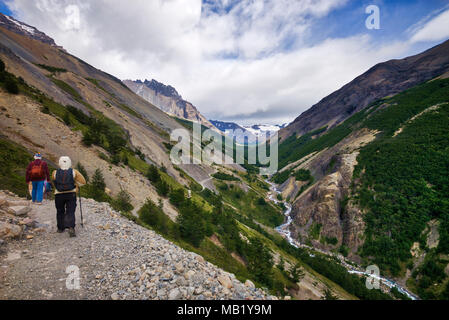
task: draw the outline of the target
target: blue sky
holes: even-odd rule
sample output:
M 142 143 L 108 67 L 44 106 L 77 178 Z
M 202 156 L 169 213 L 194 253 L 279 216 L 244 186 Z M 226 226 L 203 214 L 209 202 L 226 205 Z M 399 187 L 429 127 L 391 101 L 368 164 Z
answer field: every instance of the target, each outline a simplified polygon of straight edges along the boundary
M 154 79 L 174 86 L 186 100 L 191 101 L 207 118 L 235 121 L 241 124 L 289 122 L 322 98 L 339 88 L 377 63 L 418 53 L 449 38 L 449 0 L 400 0 L 396 1 L 378 0 L 246 0 L 183 0 L 161 1 L 134 0 L 126 3 L 121 0 L 94 1 L 82 0 L 9 0 L 0 2 L 0 11 L 38 28 L 55 39 L 56 43 L 65 47 L 68 51 L 93 65 L 122 79 Z M 377 5 L 380 10 L 380 30 L 367 30 L 365 8 L 370 5 Z
M 11 15 L 12 13 L 9 9 L 7 5 L 2 1 L 0 1 L 0 12 L 7 15 Z

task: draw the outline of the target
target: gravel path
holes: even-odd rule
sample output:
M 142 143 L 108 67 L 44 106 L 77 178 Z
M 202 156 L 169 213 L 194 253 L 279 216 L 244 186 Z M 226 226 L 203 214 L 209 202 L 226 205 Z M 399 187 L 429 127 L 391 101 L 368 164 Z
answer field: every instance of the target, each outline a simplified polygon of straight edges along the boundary
M 33 239 L 11 240 L 1 245 L 0 262 L 0 299 L 186 299 L 275 299 L 253 285 L 249 280 L 243 284 L 232 275 L 207 262 L 199 255 L 184 250 L 155 233 L 140 226 L 124 218 L 114 211 L 105 203 L 98 203 L 89 199 L 83 199 L 84 229 L 79 226 L 79 208 L 77 208 L 77 238 L 69 238 L 67 231 L 61 234 L 56 232 L 56 212 L 53 201 L 46 201 L 42 206 L 34 205 L 27 216 L 35 220 L 41 232 L 35 232 Z M 79 270 L 79 289 L 75 279 Z

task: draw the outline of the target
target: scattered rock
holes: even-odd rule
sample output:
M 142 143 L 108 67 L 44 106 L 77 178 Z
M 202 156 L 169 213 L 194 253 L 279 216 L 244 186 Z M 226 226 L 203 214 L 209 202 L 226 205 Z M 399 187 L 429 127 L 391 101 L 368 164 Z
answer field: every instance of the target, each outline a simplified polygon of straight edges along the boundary
M 115 291 L 112 295 L 111 293 L 111 299 L 114 300 L 119 300 L 119 296 Z
M 168 296 L 169 300 L 177 300 L 181 299 L 182 295 L 180 290 L 177 288 L 171 290 Z
M 231 279 L 228 276 L 224 275 L 220 275 L 219 277 L 218 275 L 218 280 L 221 284 L 224 287 L 228 289 L 232 288 L 233 286 Z
M 35 223 L 36 222 L 32 219 L 30 218 L 26 218 L 18 223 L 21 225 L 33 226 Z
M 189 270 L 185 273 L 184 278 L 185 276 L 186 280 L 190 280 L 195 274 L 195 271 L 191 270 Z
M 8 253 L 6 259 L 5 257 L 5 261 L 9 262 L 12 261 L 17 260 L 21 258 L 21 253 L 16 251 L 12 252 L 10 252 Z
M 17 216 L 21 216 L 25 215 L 32 210 L 31 209 L 29 206 L 10 206 L 9 208 L 9 212 Z
M 255 287 L 254 283 L 250 280 L 249 279 L 245 281 L 245 286 L 249 288 L 254 289 Z
M 5 222 L 0 222 L 0 238 L 6 239 L 9 238 L 19 238 L 22 234 L 22 228 L 19 226 L 15 225 Z
M 2 199 L 0 199 L 0 208 L 4 208 L 9 206 L 8 202 L 6 200 Z
M 184 269 L 182 262 L 179 262 L 175 264 L 175 268 L 177 272 L 181 273 L 185 270 Z

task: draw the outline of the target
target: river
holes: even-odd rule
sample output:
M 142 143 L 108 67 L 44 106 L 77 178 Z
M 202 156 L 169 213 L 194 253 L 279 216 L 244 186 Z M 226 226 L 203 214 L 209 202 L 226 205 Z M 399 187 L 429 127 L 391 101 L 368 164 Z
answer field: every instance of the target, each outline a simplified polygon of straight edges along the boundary
M 286 217 L 286 222 L 279 226 L 275 228 L 291 245 L 297 248 L 307 248 L 321 253 L 330 256 L 336 257 L 341 263 L 348 271 L 349 273 L 370 276 L 377 279 L 385 285 L 390 288 L 396 287 L 397 290 L 413 300 L 418 300 L 419 298 L 415 295 L 404 288 L 394 281 L 390 279 L 384 277 L 371 274 L 366 272 L 359 266 L 355 267 L 347 262 L 344 257 L 340 254 L 336 254 L 329 252 L 324 251 L 317 248 L 311 247 L 301 243 L 297 240 L 292 238 L 291 232 L 289 228 L 293 220 L 291 216 L 292 205 L 286 201 L 279 201 L 276 196 L 281 193 L 277 187 L 277 185 L 267 179 L 265 180 L 270 186 L 270 192 L 269 199 L 273 202 L 277 204 L 281 202 L 283 203 L 286 209 L 284 212 L 284 216 Z M 313 257 L 313 253 L 309 255 Z

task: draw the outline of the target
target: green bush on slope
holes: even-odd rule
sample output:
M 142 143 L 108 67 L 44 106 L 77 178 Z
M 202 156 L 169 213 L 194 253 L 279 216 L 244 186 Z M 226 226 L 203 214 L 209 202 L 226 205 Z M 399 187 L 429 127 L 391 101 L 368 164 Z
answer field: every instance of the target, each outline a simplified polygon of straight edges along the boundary
M 0 189 L 9 190 L 22 197 L 26 197 L 28 193 L 28 187 L 25 181 L 25 177 L 26 169 L 30 161 L 34 160 L 31 153 L 21 146 L 5 138 L 0 137 L 0 157 L 1 161 L 0 170 Z

